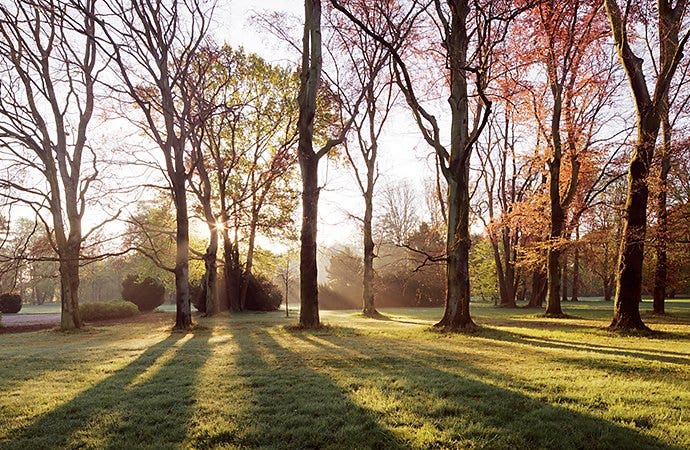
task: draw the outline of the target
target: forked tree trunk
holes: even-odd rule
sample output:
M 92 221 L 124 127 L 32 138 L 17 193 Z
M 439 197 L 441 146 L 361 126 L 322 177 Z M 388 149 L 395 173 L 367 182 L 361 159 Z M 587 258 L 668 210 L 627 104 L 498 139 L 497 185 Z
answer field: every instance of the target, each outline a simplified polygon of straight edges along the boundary
M 667 0 L 659 0 L 657 4 L 659 38 L 659 68 L 654 93 L 650 95 L 644 75 L 643 60 L 635 55 L 627 39 L 626 20 L 616 0 L 605 0 L 606 9 L 621 63 L 625 69 L 636 105 L 637 117 L 637 137 L 628 172 L 628 188 L 625 209 L 623 235 L 621 243 L 613 318 L 610 329 L 628 329 L 648 330 L 640 316 L 639 306 L 642 292 L 642 276 L 647 208 L 649 189 L 647 179 L 664 111 L 668 109 L 668 90 L 679 63 L 687 37 L 679 44 L 679 33 L 687 5 L 685 0 L 677 1 L 675 7 Z

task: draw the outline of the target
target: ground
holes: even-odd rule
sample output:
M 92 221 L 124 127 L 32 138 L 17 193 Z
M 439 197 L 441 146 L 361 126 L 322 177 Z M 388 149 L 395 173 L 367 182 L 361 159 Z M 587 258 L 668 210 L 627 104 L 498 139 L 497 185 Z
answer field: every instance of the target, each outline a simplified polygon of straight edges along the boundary
M 645 321 L 660 334 L 650 336 L 614 334 L 603 329 L 610 322 L 611 304 L 588 302 L 565 305 L 572 319 L 546 319 L 529 310 L 508 310 L 473 304 L 473 314 L 481 329 L 474 335 L 444 335 L 431 330 L 430 325 L 441 316 L 441 309 L 383 309 L 389 320 L 367 320 L 354 311 L 323 312 L 322 318 L 329 326 L 317 331 L 297 331 L 285 326 L 297 322 L 280 312 L 196 319 L 198 326 L 192 333 L 171 333 L 173 317 L 165 312 L 136 323 L 91 327 L 82 332 L 62 333 L 54 330 L 0 335 L 0 448 L 262 447 L 289 448 L 690 448 L 690 301 L 670 301 L 668 317 L 645 314 Z

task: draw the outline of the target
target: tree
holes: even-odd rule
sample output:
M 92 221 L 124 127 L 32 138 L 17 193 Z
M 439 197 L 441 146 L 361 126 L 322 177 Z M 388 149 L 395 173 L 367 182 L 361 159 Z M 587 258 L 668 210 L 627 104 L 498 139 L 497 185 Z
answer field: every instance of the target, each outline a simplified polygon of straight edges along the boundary
M 561 280 L 563 267 L 560 260 L 564 250 L 568 210 L 576 195 L 581 165 L 594 139 L 598 120 L 611 95 L 611 71 L 603 52 L 604 25 L 600 11 L 602 4 L 598 1 L 571 0 L 567 2 L 546 1 L 538 4 L 534 10 L 536 17 L 535 41 L 540 57 L 538 61 L 545 68 L 548 90 L 551 94 L 550 115 L 550 125 L 542 125 L 536 110 L 537 102 L 535 98 L 535 119 L 548 147 L 549 242 L 546 250 L 548 286 L 546 316 L 564 317 L 561 306 Z M 563 184 L 565 159 L 569 159 L 568 182 Z
M 364 214 L 361 219 L 363 236 L 362 304 L 364 316 L 375 317 L 381 316 L 375 307 L 374 274 L 375 243 L 373 239 L 374 193 L 375 185 L 378 178 L 377 161 L 380 137 L 397 96 L 393 89 L 392 75 L 381 70 L 389 64 L 390 59 L 387 49 L 373 38 L 355 28 L 344 18 L 332 24 L 338 38 L 338 47 L 346 53 L 348 63 L 343 64 L 350 73 L 351 86 L 339 86 L 345 109 L 355 118 L 352 127 L 356 135 L 354 146 L 347 139 L 344 144 L 346 155 L 354 172 L 358 187 L 364 200 Z M 362 113 L 357 116 L 352 104 L 347 100 L 352 89 L 355 95 L 359 92 L 365 92 Z M 368 26 L 378 34 L 384 34 L 388 25 L 384 22 L 376 22 L 376 16 L 369 16 Z M 363 11 L 370 7 L 366 2 L 359 0 L 350 2 L 350 7 Z M 387 8 L 395 8 L 391 2 L 380 7 Z M 364 164 L 363 170 L 357 163 L 361 159 Z M 353 146 L 360 151 L 355 152 Z
M 27 205 L 41 220 L 60 266 L 61 329 L 74 329 L 83 326 L 79 310 L 79 271 L 82 246 L 92 231 L 84 232 L 81 221 L 86 211 L 88 189 L 98 177 L 95 152 L 89 142 L 89 127 L 94 111 L 94 88 L 100 71 L 95 40 L 94 1 L 85 0 L 79 9 L 65 3 L 48 0 L 17 0 L 0 5 L 0 147 L 6 167 L 12 167 L 16 177 L 0 180 L 1 185 L 10 189 L 9 197 Z
M 298 99 L 299 111 L 298 128 L 298 156 L 302 179 L 302 218 L 300 260 L 300 327 L 312 328 L 320 326 L 318 302 L 317 261 L 317 245 L 316 238 L 318 215 L 319 188 L 318 183 L 318 165 L 320 160 L 336 146 L 342 143 L 354 119 L 354 115 L 343 122 L 337 137 L 327 140 L 325 144 L 316 150 L 314 148 L 314 125 L 317 109 L 317 99 L 321 84 L 323 63 L 322 59 L 321 0 L 305 0 L 305 14 L 302 45 L 302 60 L 300 68 L 300 85 Z M 352 107 L 356 113 L 364 95 L 362 91 Z
M 195 176 L 190 185 L 198 200 L 200 212 L 209 230 L 209 243 L 204 257 L 207 272 L 202 280 L 202 293 L 207 299 L 207 313 L 211 314 L 218 309 L 243 310 L 251 277 L 257 232 L 269 233 L 289 228 L 296 200 L 292 184 L 296 159 L 295 153 L 297 109 L 293 99 L 297 95 L 298 81 L 294 71 L 270 64 L 256 55 L 225 46 L 218 48 L 208 46 L 202 50 L 194 65 L 193 74 L 188 74 L 190 91 L 195 98 L 194 132 L 189 136 L 192 142 Z M 225 295 L 222 304 L 216 305 L 214 292 L 219 233 L 223 238 Z M 241 283 L 239 273 L 239 233 L 232 239 L 229 232 L 240 228 L 248 244 Z
M 189 226 L 187 192 L 187 183 L 190 173 L 186 160 L 191 128 L 194 98 L 187 88 L 185 75 L 191 71 L 210 24 L 209 11 L 204 10 L 200 1 L 192 0 L 178 0 L 151 2 L 140 0 L 128 2 L 106 0 L 101 3 L 101 9 L 96 17 L 104 38 L 99 42 L 115 66 L 121 84 L 112 87 L 115 91 L 129 97 L 143 115 L 142 121 L 138 123 L 143 132 L 153 140 L 159 149 L 164 165 L 163 171 L 168 183 L 176 214 L 176 251 L 174 272 L 177 311 L 175 329 L 188 330 L 192 325 L 189 280 Z
M 659 75 L 650 94 L 643 67 L 643 60 L 636 55 L 630 43 L 628 27 L 632 21 L 630 1 L 622 12 L 616 0 L 605 0 L 606 9 L 621 64 L 625 70 L 636 106 L 637 120 L 637 139 L 628 170 L 628 188 L 625 209 L 625 218 L 619 258 L 613 319 L 610 328 L 614 330 L 647 329 L 640 316 L 639 305 L 641 301 L 642 271 L 647 220 L 647 206 L 649 194 L 648 177 L 664 110 L 666 106 L 669 87 L 681 59 L 683 50 L 690 34 L 690 30 L 680 38 L 680 29 L 687 5 L 686 0 L 678 0 L 675 7 L 670 0 L 658 0 L 657 23 L 659 30 Z

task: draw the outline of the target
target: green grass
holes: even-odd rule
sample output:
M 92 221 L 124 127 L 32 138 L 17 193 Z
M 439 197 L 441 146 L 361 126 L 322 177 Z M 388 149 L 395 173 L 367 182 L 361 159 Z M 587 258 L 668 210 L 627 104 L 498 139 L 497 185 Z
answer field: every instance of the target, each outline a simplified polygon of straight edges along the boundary
M 384 309 L 389 320 L 370 320 L 353 311 L 323 311 L 322 320 L 330 326 L 318 331 L 297 331 L 285 326 L 296 322 L 281 312 L 198 319 L 199 326 L 191 334 L 171 334 L 172 315 L 169 324 L 141 323 L 93 328 L 75 334 L 47 331 L 0 336 L 0 448 L 264 447 L 319 448 L 690 448 L 690 301 L 670 301 L 670 316 L 645 315 L 648 325 L 662 333 L 649 337 L 616 335 L 600 329 L 609 323 L 611 305 L 600 302 L 566 303 L 567 312 L 577 318 L 563 320 L 541 318 L 535 311 L 497 309 L 477 303 L 472 310 L 481 330 L 473 335 L 443 335 L 428 328 L 442 314 L 440 309 Z

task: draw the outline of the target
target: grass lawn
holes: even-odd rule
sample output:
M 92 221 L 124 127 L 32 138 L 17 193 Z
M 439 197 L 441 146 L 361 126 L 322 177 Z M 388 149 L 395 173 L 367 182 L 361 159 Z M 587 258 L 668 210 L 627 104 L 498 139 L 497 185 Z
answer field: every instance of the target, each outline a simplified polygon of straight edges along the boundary
M 600 328 L 609 324 L 611 305 L 599 302 L 566 303 L 566 311 L 577 318 L 562 320 L 539 318 L 534 311 L 497 309 L 481 304 L 473 305 L 474 318 L 483 328 L 474 335 L 441 335 L 428 328 L 442 314 L 440 309 L 384 309 L 390 320 L 366 320 L 353 311 L 324 311 L 321 318 L 330 327 L 311 332 L 291 331 L 283 312 L 200 318 L 193 334 L 171 334 L 172 321 L 97 327 L 73 334 L 48 331 L 0 335 L 0 448 L 130 448 L 134 447 L 419 448 L 690 448 L 690 301 L 669 301 L 669 317 L 644 316 L 651 328 L 664 332 L 652 337 L 614 335 Z

